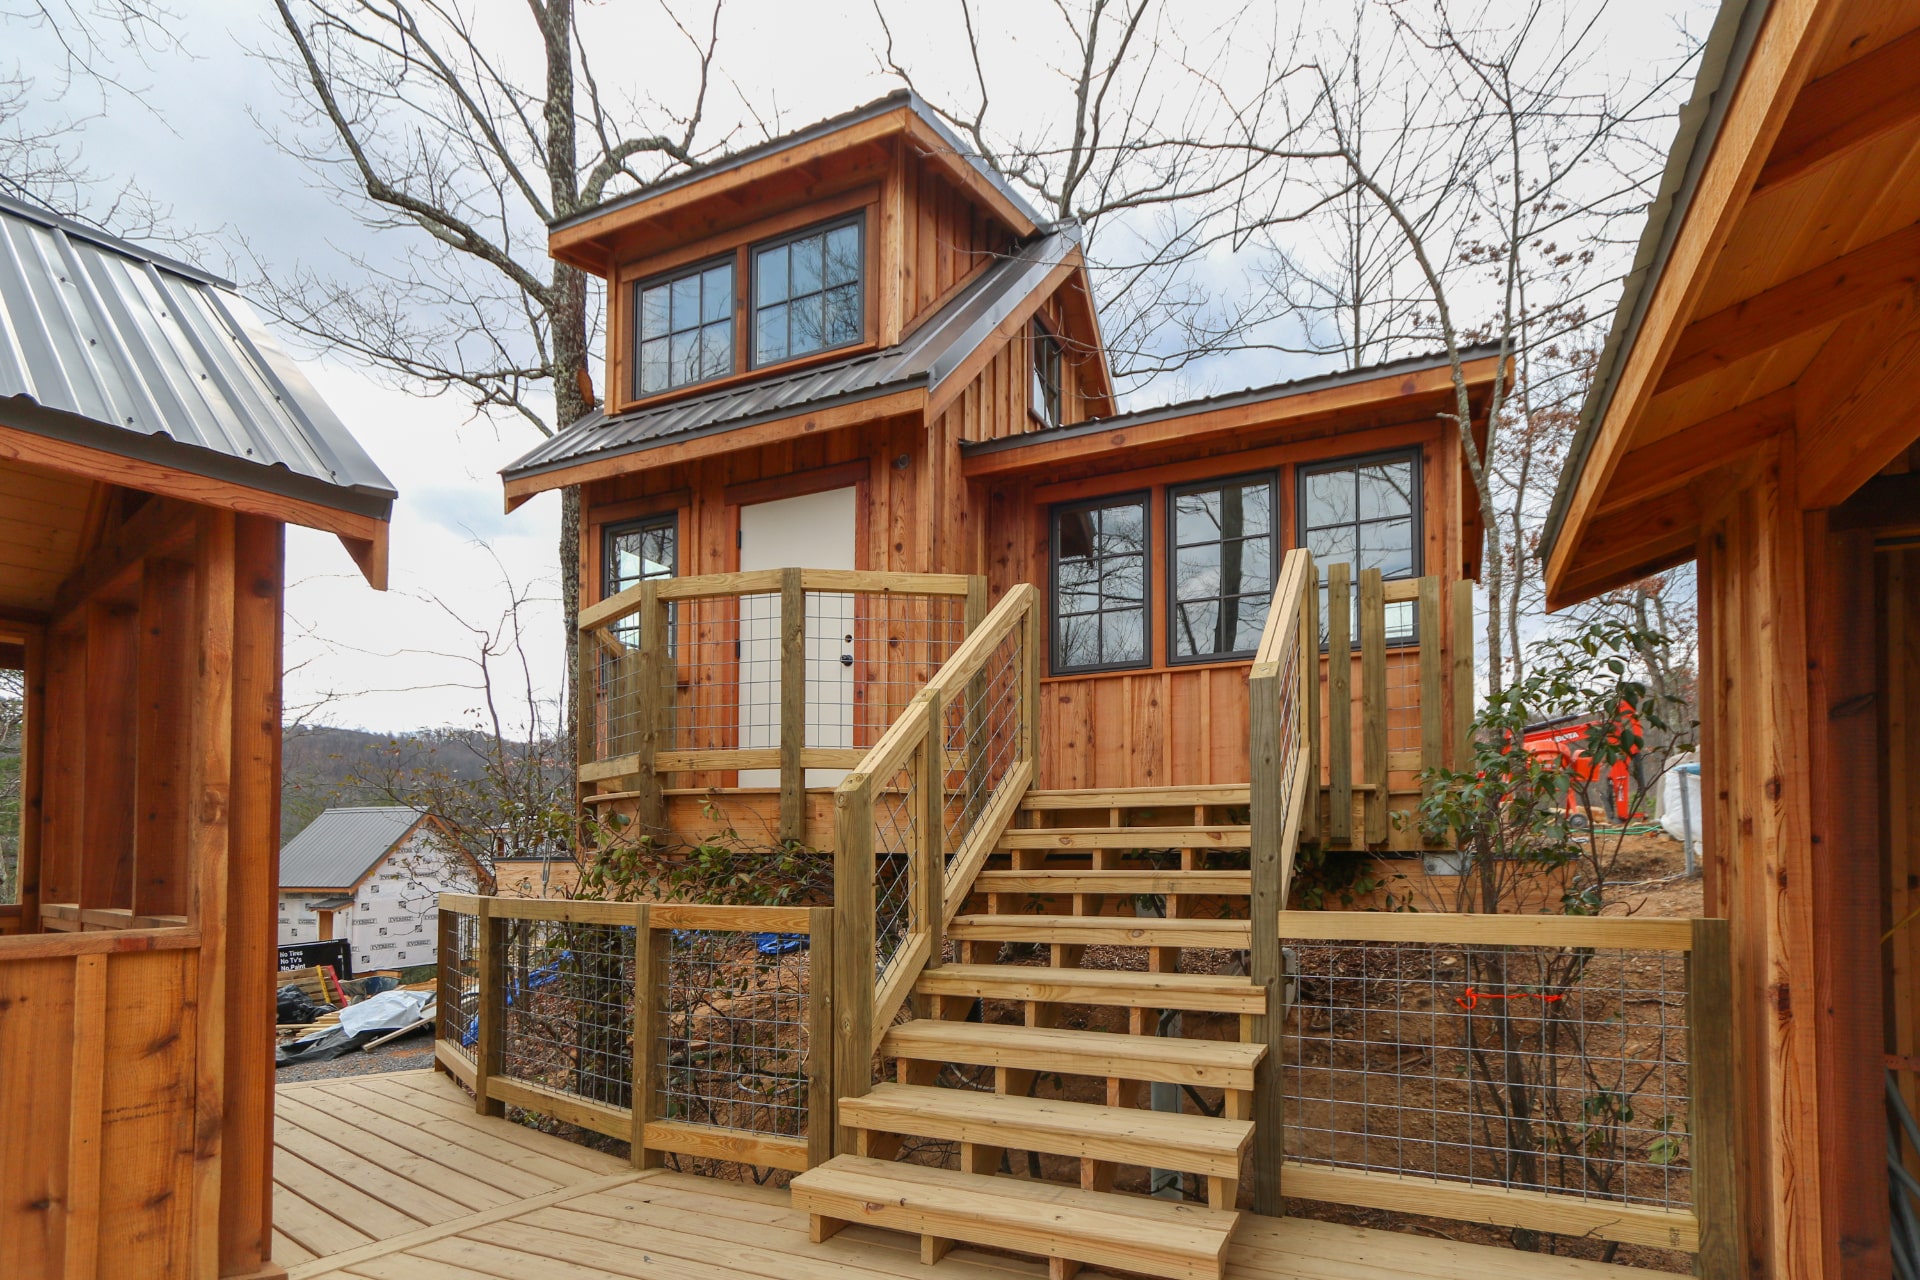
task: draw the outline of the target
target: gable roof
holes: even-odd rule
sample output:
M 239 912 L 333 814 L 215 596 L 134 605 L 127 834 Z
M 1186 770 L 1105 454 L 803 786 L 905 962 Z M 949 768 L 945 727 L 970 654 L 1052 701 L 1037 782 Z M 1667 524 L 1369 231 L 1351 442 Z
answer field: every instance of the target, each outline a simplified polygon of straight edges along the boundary
M 758 161 L 790 151 L 903 109 L 940 147 L 943 154 L 966 166 L 1032 227 L 1044 226 L 1045 220 L 1011 184 L 956 135 L 925 100 L 916 93 L 903 89 L 790 133 L 733 152 L 549 223 L 549 231 L 561 232 L 725 174 Z
M 279 884 L 284 888 L 311 889 L 351 889 L 428 815 L 407 805 L 327 809 L 281 849 Z
M 395 489 L 238 294 L 232 283 L 18 200 L 0 197 L 0 425 L 383 521 L 389 519 Z
M 1078 254 L 1082 238 L 1078 224 L 1066 223 L 1033 239 L 1012 254 L 989 265 L 973 283 L 892 348 L 867 351 L 791 373 L 612 416 L 596 410 L 503 469 L 502 476 L 509 482 L 562 470 L 583 461 L 637 453 L 659 445 L 781 418 L 797 411 L 857 402 L 904 390 L 937 387 L 1046 281 L 1052 271 Z

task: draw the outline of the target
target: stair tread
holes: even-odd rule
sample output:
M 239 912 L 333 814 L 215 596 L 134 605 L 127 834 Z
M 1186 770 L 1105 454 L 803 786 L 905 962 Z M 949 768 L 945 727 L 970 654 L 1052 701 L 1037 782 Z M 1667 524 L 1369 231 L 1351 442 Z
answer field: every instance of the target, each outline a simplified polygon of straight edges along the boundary
M 984 964 L 945 964 L 922 972 L 919 985 L 933 994 L 963 986 L 990 986 L 1012 984 L 1057 984 L 1099 989 L 1178 992 L 1214 992 L 1233 995 L 1262 993 L 1258 987 L 1246 976 L 1127 970 Z
M 840 1100 L 841 1123 L 856 1128 L 1167 1168 L 1224 1177 L 1238 1177 L 1240 1156 L 1253 1136 L 1253 1122 L 1200 1115 L 937 1087 L 880 1083 L 867 1096 Z
M 975 1174 L 841 1155 L 797 1177 L 790 1186 L 794 1208 L 827 1218 L 874 1225 L 1103 1266 L 1171 1277 L 1218 1277 L 1238 1214 L 1234 1211 L 1007 1177 Z
M 1250 847 L 1250 827 L 1242 825 L 1190 826 L 1150 826 L 1054 828 L 1011 828 L 1004 832 L 996 846 L 1002 850 L 1012 850 L 1182 848 L 1244 849 Z
M 1028 811 L 1148 807 L 1187 807 L 1198 804 L 1217 805 L 1247 805 L 1251 791 L 1248 784 L 1208 784 L 1188 787 L 1110 789 L 1030 789 L 1023 798 L 1021 808 Z
M 1246 920 L 1193 919 L 1134 916 L 1054 916 L 1009 914 L 955 916 L 946 933 L 955 940 L 1017 941 L 1140 946 L 1186 946 L 1234 949 L 1251 945 L 1251 923 Z
M 988 870 L 978 873 L 973 887 L 976 892 L 1091 893 L 1135 894 L 1250 894 L 1252 872 L 1229 870 L 1040 868 L 1016 870 Z
M 883 1055 L 1014 1068 L 1033 1068 L 1075 1074 L 1250 1090 L 1253 1071 L 1266 1049 L 1259 1044 L 1062 1029 L 919 1019 L 890 1028 L 882 1044 Z

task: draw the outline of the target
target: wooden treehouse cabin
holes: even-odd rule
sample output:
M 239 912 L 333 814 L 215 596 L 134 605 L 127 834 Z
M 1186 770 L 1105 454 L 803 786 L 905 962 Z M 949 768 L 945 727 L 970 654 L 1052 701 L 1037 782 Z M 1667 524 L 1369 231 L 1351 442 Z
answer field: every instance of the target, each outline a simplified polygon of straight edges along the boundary
M 1601 1260 L 1626 1247 L 1729 1276 L 1721 922 L 1286 910 L 1293 887 L 1332 859 L 1375 859 L 1423 876 L 1422 771 L 1458 760 L 1472 706 L 1471 583 L 1480 536 L 1461 471 L 1452 363 L 1423 358 L 1135 413 L 1118 413 L 1076 227 L 1042 220 L 904 93 L 555 224 L 552 253 L 609 282 L 605 404 L 505 471 L 508 506 L 562 485 L 582 492 L 577 729 L 584 857 L 668 867 L 714 838 L 799 860 L 831 854 L 832 899 L 786 906 L 443 895 L 437 1064 L 474 1096 L 476 1131 L 513 1108 L 625 1141 L 625 1181 L 336 1255 L 316 1238 L 300 1274 L 434 1274 L 447 1264 L 507 1276 L 531 1253 L 549 1265 L 644 1275 L 635 1248 L 709 1275 L 887 1274 L 1117 1271 L 1173 1277 L 1622 1274 Z M 1579 1239 L 1585 1261 L 1283 1217 L 1285 1197 Z M 1485 1036 L 1502 1034 L 1546 1056 L 1489 1082 Z M 460 1108 L 452 1082 L 421 1079 L 404 1105 Z M 1497 372 L 1494 353 L 1469 352 L 1463 374 L 1477 404 Z M 692 1176 L 747 1166 L 785 1189 Z M 1542 1065 L 1565 1058 L 1591 1070 L 1562 1080 Z
M 1836 0 L 1767 5 L 1725 4 L 1561 487 L 1547 550 L 1549 601 L 1558 607 L 1692 559 L 1698 565 L 1706 906 L 1731 923 L 1742 1272 L 1759 1278 L 1915 1275 L 1912 1190 L 1920 1155 L 1897 1113 L 1920 1104 L 1920 863 L 1920 554 L 1920 298 L 1914 287 L 1920 260 L 1920 13 L 1913 5 Z
M 291 522 L 337 534 L 375 587 L 384 584 L 391 487 L 240 299 L 222 281 L 28 206 L 0 198 L 0 668 L 14 672 L 24 701 L 15 899 L 0 907 L 0 1275 L 19 1279 L 271 1275 L 272 1037 L 275 877 L 279 840 L 283 527 Z

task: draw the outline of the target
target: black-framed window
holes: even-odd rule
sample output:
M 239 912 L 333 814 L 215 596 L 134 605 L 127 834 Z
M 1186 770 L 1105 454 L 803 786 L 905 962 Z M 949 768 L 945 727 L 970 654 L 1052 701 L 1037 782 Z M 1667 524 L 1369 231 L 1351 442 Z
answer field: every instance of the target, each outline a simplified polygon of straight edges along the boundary
M 724 376 L 735 371 L 734 324 L 736 305 L 732 257 L 711 261 L 637 283 L 633 288 L 636 317 L 633 395 L 642 397 Z
M 1030 331 L 1031 360 L 1030 411 L 1047 429 L 1062 426 L 1061 351 L 1058 340 L 1036 320 Z
M 1051 538 L 1053 639 L 1052 670 L 1059 673 L 1146 666 L 1150 662 L 1148 557 L 1149 495 L 1143 492 L 1058 506 L 1053 509 Z
M 608 598 L 644 579 L 670 577 L 677 571 L 677 519 L 671 512 L 639 520 L 608 526 L 604 532 L 603 577 L 603 598 Z
M 753 279 L 752 333 L 753 363 L 760 366 L 856 343 L 864 336 L 864 223 L 859 215 L 754 246 L 751 254 Z
M 1269 472 L 1168 488 L 1168 662 L 1173 663 L 1245 657 L 1254 654 L 1271 600 L 1277 557 L 1275 480 Z
M 1314 555 L 1324 595 L 1328 565 L 1344 562 L 1353 565 L 1355 611 L 1348 616 L 1357 618 L 1357 584 L 1361 570 L 1377 567 L 1385 580 L 1412 578 L 1420 573 L 1421 554 L 1419 453 L 1415 450 L 1300 466 L 1298 473 L 1298 503 L 1300 540 Z M 1391 643 L 1411 643 L 1418 636 L 1413 602 L 1390 602 L 1385 607 L 1387 640 Z M 1357 642 L 1358 624 L 1352 629 Z

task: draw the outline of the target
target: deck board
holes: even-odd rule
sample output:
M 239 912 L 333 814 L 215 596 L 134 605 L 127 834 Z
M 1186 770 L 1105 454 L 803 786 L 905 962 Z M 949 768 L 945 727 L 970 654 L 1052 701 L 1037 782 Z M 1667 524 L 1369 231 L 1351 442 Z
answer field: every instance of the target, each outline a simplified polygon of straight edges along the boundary
M 617 1158 L 497 1119 L 475 1115 L 468 1097 L 446 1077 L 423 1071 L 289 1085 L 279 1090 L 274 1195 L 276 1259 L 295 1280 L 446 1280 L 475 1276 L 514 1280 L 681 1280 L 690 1275 L 726 1280 L 1032 1280 L 1047 1273 L 1040 1262 L 957 1247 L 931 1271 L 918 1263 L 918 1238 L 855 1225 L 820 1244 L 809 1244 L 807 1216 L 792 1209 L 784 1191 L 657 1170 L 635 1172 Z M 1229 1252 L 1228 1280 L 1627 1280 L 1650 1274 L 1627 1268 L 1299 1219 L 1274 1220 L 1245 1215 Z

